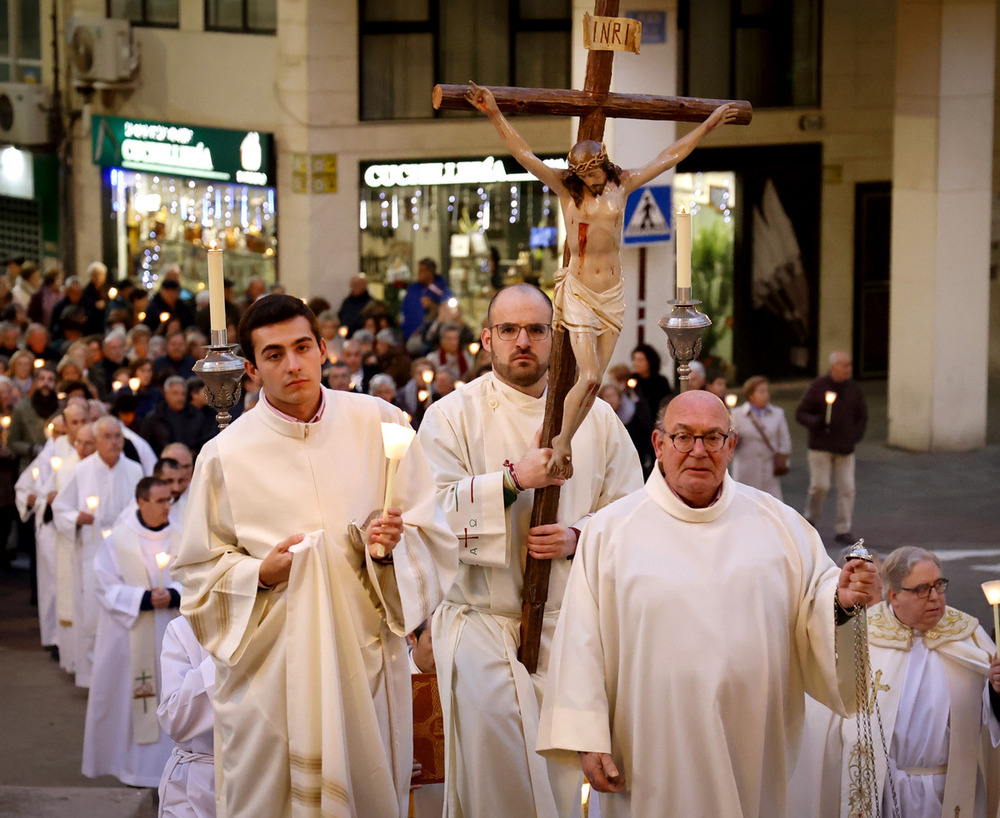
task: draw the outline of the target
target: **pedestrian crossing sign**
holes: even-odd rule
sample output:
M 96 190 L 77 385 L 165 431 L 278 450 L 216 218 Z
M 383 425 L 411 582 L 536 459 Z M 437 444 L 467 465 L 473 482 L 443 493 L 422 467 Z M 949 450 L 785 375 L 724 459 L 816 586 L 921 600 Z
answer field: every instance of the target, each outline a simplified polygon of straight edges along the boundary
M 673 235 L 672 200 L 672 190 L 669 185 L 643 186 L 632 192 L 626 203 L 624 217 L 624 229 L 623 240 L 625 245 L 641 245 L 669 241 Z

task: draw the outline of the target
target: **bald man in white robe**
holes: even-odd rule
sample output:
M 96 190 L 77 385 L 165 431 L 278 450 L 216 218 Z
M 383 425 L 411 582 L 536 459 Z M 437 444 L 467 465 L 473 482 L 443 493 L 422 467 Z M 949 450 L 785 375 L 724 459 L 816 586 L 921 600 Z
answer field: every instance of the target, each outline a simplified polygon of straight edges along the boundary
M 595 514 L 587 525 L 573 566 L 554 642 L 537 746 L 545 756 L 582 769 L 600 796 L 602 816 L 698 815 L 780 818 L 786 814 L 786 780 L 797 753 L 805 690 L 843 713 L 853 707 L 854 677 L 850 612 L 856 602 L 866 603 L 875 586 L 875 568 L 857 559 L 838 572 L 816 533 L 797 513 L 771 496 L 733 481 L 726 472 L 736 441 L 725 405 L 710 392 L 685 392 L 671 401 L 653 436 L 658 465 L 643 488 Z

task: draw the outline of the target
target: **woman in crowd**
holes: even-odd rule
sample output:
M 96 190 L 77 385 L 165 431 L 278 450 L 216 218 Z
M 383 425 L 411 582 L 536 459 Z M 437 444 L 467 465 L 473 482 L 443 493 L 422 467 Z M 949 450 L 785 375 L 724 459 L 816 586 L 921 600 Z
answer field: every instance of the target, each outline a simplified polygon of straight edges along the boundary
M 20 350 L 11 356 L 9 363 L 8 374 L 21 397 L 26 397 L 32 385 L 34 355 L 26 350 Z
M 633 375 L 636 381 L 635 390 L 638 395 L 645 403 L 650 417 L 655 421 L 662 402 L 673 394 L 669 381 L 660 373 L 661 361 L 660 355 L 650 344 L 641 343 L 634 348 L 631 355 Z
M 763 376 L 753 376 L 746 381 L 742 390 L 747 402 L 732 411 L 733 426 L 738 435 L 738 443 L 732 463 L 732 475 L 735 480 L 767 492 L 783 500 L 779 476 L 782 472 L 781 461 L 786 472 L 791 449 L 790 433 L 783 409 L 770 403 L 769 380 Z

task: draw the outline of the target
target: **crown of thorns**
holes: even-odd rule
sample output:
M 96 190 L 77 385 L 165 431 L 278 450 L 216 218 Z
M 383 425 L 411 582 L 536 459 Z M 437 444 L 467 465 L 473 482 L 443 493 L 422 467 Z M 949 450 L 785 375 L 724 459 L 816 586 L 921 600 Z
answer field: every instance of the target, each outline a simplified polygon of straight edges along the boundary
M 568 165 L 570 170 L 577 174 L 586 172 L 593 169 L 602 167 L 608 161 L 608 156 L 604 144 L 602 143 L 599 152 L 593 157 L 585 161 L 576 162 L 569 160 Z

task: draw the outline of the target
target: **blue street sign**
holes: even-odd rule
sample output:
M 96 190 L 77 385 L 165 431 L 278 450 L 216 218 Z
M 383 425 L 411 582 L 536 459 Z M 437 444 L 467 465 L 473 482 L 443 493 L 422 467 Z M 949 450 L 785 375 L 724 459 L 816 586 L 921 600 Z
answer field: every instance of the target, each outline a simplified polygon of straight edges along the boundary
M 625 205 L 623 239 L 625 245 L 642 245 L 668 241 L 672 238 L 673 232 L 672 203 L 672 188 L 668 185 L 642 187 L 634 191 L 629 197 Z

